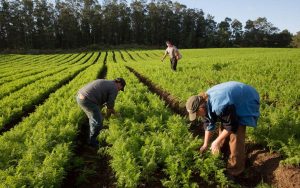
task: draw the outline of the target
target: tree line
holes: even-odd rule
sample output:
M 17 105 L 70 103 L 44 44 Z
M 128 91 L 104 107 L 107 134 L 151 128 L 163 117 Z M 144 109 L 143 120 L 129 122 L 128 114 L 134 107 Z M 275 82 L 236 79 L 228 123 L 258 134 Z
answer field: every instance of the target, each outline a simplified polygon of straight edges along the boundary
M 287 47 L 291 44 L 293 36 L 288 30 L 281 31 L 271 23 L 264 17 L 260 17 L 255 20 L 249 20 L 243 25 L 239 20 L 226 17 L 223 21 L 217 23 L 212 15 L 205 14 L 203 10 L 190 8 L 180 3 L 169 0 L 132 0 L 130 3 L 125 0 L 104 0 L 100 3 L 96 0 L 57 0 L 52 3 L 45 0 L 1 0 L 0 9 L 0 49 L 71 49 L 89 46 L 122 45 L 126 44 L 131 45 L 162 46 L 166 40 L 172 40 L 175 44 L 181 48 L 235 47 Z

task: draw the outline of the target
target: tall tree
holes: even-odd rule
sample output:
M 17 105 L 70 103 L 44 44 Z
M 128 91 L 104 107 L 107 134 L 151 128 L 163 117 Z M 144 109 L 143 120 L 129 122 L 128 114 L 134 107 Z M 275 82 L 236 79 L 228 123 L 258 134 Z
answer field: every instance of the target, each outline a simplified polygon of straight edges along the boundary
M 148 14 L 146 18 L 146 25 L 147 29 L 146 32 L 147 44 L 154 45 L 159 45 L 159 39 L 158 35 L 161 33 L 159 32 L 162 27 L 159 10 L 154 0 L 152 0 L 147 6 L 147 10 Z
M 57 22 L 56 35 L 58 38 L 59 42 L 59 46 L 63 48 L 74 48 L 79 47 L 79 42 L 81 41 L 78 41 L 80 31 L 79 27 L 77 7 L 75 3 L 71 1 L 65 3 L 63 2 L 58 2 L 56 3 L 57 17 Z
M 147 41 L 144 40 L 146 28 L 145 25 L 146 1 L 144 0 L 141 1 L 135 0 L 130 4 L 131 10 L 131 21 L 132 37 L 131 37 L 133 42 L 139 44 L 143 44 Z
M 206 18 L 206 47 L 216 47 L 217 43 L 217 24 L 214 20 L 214 17 L 212 15 L 208 14 Z
M 33 14 L 34 8 L 34 4 L 32 0 L 22 0 L 21 2 L 20 19 L 20 27 L 22 30 L 22 32 L 21 39 L 23 43 L 25 48 L 29 49 L 33 47 L 33 36 L 35 27 L 34 26 L 34 18 Z
M 15 49 L 24 48 L 75 48 L 87 46 L 94 44 L 107 44 L 112 45 L 129 44 L 133 43 L 140 44 L 160 46 L 164 45 L 165 40 L 171 40 L 181 48 L 214 47 L 245 46 L 276 47 L 287 47 L 291 40 L 292 35 L 286 30 L 279 33 L 279 29 L 275 27 L 265 18 L 259 18 L 253 21 L 249 19 L 246 23 L 244 33 L 242 30 L 243 25 L 236 19 L 232 21 L 229 17 L 218 23 L 215 21 L 213 16 L 204 14 L 202 10 L 188 8 L 184 5 L 170 0 L 150 0 L 148 4 L 146 0 L 132 0 L 130 6 L 126 0 L 103 0 L 101 5 L 97 0 L 55 0 L 55 7 L 46 0 L 0 0 L 0 49 L 11 48 Z
M 206 23 L 204 15 L 204 12 L 201 10 L 197 10 L 196 15 L 196 20 L 195 22 L 196 26 L 195 30 L 196 28 L 196 38 L 194 42 L 194 45 L 197 47 L 205 47 L 205 42 L 206 32 L 205 34 Z
M 243 34 L 243 30 L 242 30 L 243 28 L 242 24 L 239 20 L 235 19 L 231 22 L 232 33 L 232 37 L 234 46 L 240 46 L 242 41 Z
M 271 35 L 269 35 L 269 42 L 268 46 L 277 47 L 285 47 L 289 46 L 292 40 L 292 34 L 287 30 L 283 30 L 283 31 L 279 33 L 275 33 Z
M 182 37 L 181 39 L 183 43 L 183 46 L 181 47 L 187 48 L 191 47 L 195 47 L 195 45 L 196 39 L 195 41 L 196 35 L 196 22 L 197 14 L 195 10 L 193 9 L 186 9 L 183 13 L 182 33 Z
M 118 5 L 117 0 L 105 0 L 103 6 L 103 18 L 104 16 L 103 23 L 103 37 L 104 43 L 109 44 L 115 45 L 118 44 L 119 32 L 118 27 L 119 29 L 119 22 L 118 17 L 119 13 L 119 9 Z
M 218 25 L 218 32 L 217 30 L 218 37 L 218 41 L 219 47 L 230 47 L 232 45 L 231 36 L 232 33 L 230 25 L 232 20 L 230 18 L 226 17 L 224 21 L 221 21 Z
M 101 5 L 97 3 L 96 4 L 94 8 L 94 15 L 91 21 L 92 21 L 92 30 L 93 44 L 101 44 L 103 41 L 102 36 L 103 38 L 103 29 L 102 31 L 103 25 L 103 19 Z
M 54 32 L 55 34 L 54 25 L 54 9 L 52 4 L 48 4 L 46 0 L 35 0 L 35 8 L 33 13 L 35 20 L 35 32 L 34 47 L 37 48 L 46 48 L 46 49 L 50 48 L 54 48 L 55 41 Z
M 168 34 L 168 38 L 172 40 L 178 47 L 182 47 L 184 41 L 182 37 L 183 30 L 182 25 L 183 27 L 183 13 L 186 9 L 187 7 L 184 5 L 177 2 L 175 2 L 172 6 L 172 16 L 169 21 L 170 23 Z
M 292 37 L 292 40 L 291 45 L 294 47 L 300 48 L 300 31 L 298 32 L 297 33 L 297 34 Z
M 254 26 L 260 33 L 269 34 L 273 34 L 279 31 L 278 28 L 273 26 L 273 24 L 267 21 L 267 18 L 263 17 L 258 17 L 260 18 L 256 18 L 258 19 L 254 21 Z
M 83 45 L 90 45 L 94 43 L 95 36 L 95 28 L 96 30 L 94 23 L 95 20 L 94 19 L 96 16 L 96 10 L 97 12 L 96 5 L 96 1 L 92 0 L 83 0 L 83 6 L 81 10 L 80 21 L 81 19 L 81 25 L 82 41 Z
M 10 6 L 8 1 L 6 0 L 1 0 L 0 9 L 0 49 L 3 49 L 9 47 L 8 44 L 8 37 L 9 33 L 8 32 L 10 25 L 10 10 L 9 6 Z
M 259 17 L 254 21 L 248 20 L 246 23 L 245 29 L 244 44 L 247 46 L 253 46 L 266 47 L 270 45 L 270 40 L 272 35 L 278 33 L 278 28 L 274 27 L 272 23 L 268 22 L 266 18 Z
M 17 49 L 24 48 L 24 30 L 21 22 L 22 22 L 20 18 L 22 17 L 21 13 L 22 7 L 22 5 L 20 1 L 19 0 L 13 1 L 5 5 L 8 5 L 8 14 L 5 20 L 9 22 L 6 24 L 2 24 L 6 26 L 5 29 L 6 30 L 7 46 L 9 48 Z
M 256 33 L 258 32 L 256 28 L 255 29 L 254 21 L 250 20 L 247 20 L 246 22 L 244 35 L 243 46 L 257 46 L 256 41 Z
M 131 16 L 130 18 L 131 13 L 130 9 L 127 5 L 127 1 L 125 0 L 121 0 L 118 7 L 119 7 L 118 22 L 119 22 L 118 24 L 119 28 L 118 26 L 119 35 L 118 33 L 119 38 L 118 40 L 118 44 L 126 44 L 130 42 L 131 31 Z

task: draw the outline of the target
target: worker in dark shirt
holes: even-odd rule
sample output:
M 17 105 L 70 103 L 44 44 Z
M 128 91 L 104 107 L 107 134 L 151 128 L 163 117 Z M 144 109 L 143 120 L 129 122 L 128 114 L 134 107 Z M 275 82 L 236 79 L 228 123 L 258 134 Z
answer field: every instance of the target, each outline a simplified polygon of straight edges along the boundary
M 221 122 L 221 126 L 219 129 L 219 135 L 212 143 L 210 148 L 213 153 L 218 153 L 224 144 L 229 144 L 230 155 L 228 160 L 227 171 L 229 175 L 236 176 L 242 173 L 245 167 L 245 140 L 246 126 L 256 127 L 260 113 L 259 111 L 260 101 L 258 92 L 252 87 L 243 83 L 232 81 L 216 85 L 209 89 L 207 91 L 196 96 L 191 96 L 186 103 L 186 108 L 189 114 L 189 117 L 192 122 L 197 117 L 202 117 L 205 130 L 204 142 L 199 152 L 203 152 L 208 149 L 209 143 L 212 136 L 212 132 L 215 128 L 216 122 Z
M 119 90 L 123 91 L 126 84 L 125 80 L 122 78 L 118 78 L 114 80 L 97 79 L 88 84 L 79 90 L 76 98 L 78 103 L 81 108 L 86 114 L 89 120 L 89 144 L 92 146 L 97 147 L 98 145 L 97 137 L 99 133 L 102 128 L 102 118 L 99 107 L 103 107 L 105 105 L 107 108 L 107 114 L 108 118 L 111 114 L 115 114 L 114 106 L 116 97 L 117 97 Z

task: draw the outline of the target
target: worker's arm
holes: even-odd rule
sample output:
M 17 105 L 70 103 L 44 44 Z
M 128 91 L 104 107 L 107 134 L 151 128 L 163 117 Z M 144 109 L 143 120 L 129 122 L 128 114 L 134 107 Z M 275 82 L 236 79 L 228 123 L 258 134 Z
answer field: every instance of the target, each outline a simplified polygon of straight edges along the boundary
M 220 146 L 223 140 L 225 140 L 225 138 L 229 136 L 232 132 L 225 129 L 223 129 L 223 130 L 219 135 L 212 143 L 210 148 L 213 154 L 215 154 L 219 153 L 220 149 Z
M 204 139 L 204 143 L 201 147 L 200 149 L 200 153 L 201 153 L 205 152 L 208 148 L 209 142 L 212 135 L 212 132 L 211 131 L 207 131 L 206 129 Z
M 216 120 L 215 122 L 214 114 L 211 114 L 214 116 L 210 119 L 206 117 L 202 118 L 203 127 L 205 131 L 204 142 L 201 148 L 200 147 L 200 151 L 201 153 L 206 151 L 208 148 L 209 143 L 210 139 L 212 136 L 214 129 L 215 131 L 215 126 Z
M 168 53 L 168 51 L 166 50 L 164 55 L 161 59 L 161 61 L 165 61 L 164 60 Z
M 233 105 L 229 105 L 223 108 L 222 108 L 218 114 L 222 124 L 223 129 L 224 128 L 217 138 L 213 141 L 210 148 L 212 152 L 216 154 L 219 153 L 221 143 L 225 140 L 225 138 L 229 136 L 232 132 L 236 132 L 236 131 L 238 127 L 239 123 L 236 113 L 235 106 Z
M 114 114 L 116 113 L 114 109 L 115 101 L 116 98 L 118 93 L 117 91 L 115 92 L 116 91 L 112 92 L 113 91 L 109 92 L 108 96 L 108 100 L 106 104 L 107 110 L 107 117 L 109 117 L 112 115 L 110 114 Z
M 180 56 L 179 50 L 176 48 L 175 53 L 175 58 L 178 60 Z

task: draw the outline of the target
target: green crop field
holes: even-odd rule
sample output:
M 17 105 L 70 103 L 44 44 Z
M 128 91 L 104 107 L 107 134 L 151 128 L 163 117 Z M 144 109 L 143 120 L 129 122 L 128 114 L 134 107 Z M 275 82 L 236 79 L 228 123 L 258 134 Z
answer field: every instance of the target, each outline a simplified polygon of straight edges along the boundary
M 111 79 L 122 77 L 127 81 L 125 92 L 120 92 L 115 103 L 119 115 L 104 121 L 105 128 L 99 136 L 99 140 L 106 143 L 97 154 L 109 156 L 109 163 L 114 175 L 116 186 L 125 187 L 156 186 L 155 182 L 163 187 L 195 187 L 207 184 L 225 186 L 234 183 L 226 179 L 224 163 L 218 156 L 212 156 L 209 152 L 203 155 L 198 154 L 198 150 L 202 143 L 202 135 L 194 135 L 186 118 L 177 114 L 169 108 L 160 97 L 143 84 L 133 71 L 149 81 L 163 93 L 166 92 L 171 95 L 176 107 L 182 109 L 188 97 L 199 93 L 218 83 L 235 80 L 254 86 L 260 94 L 261 104 L 260 108 L 261 114 L 257 128 L 247 128 L 247 144 L 257 146 L 279 154 L 281 158 L 280 165 L 300 167 L 300 49 L 275 49 L 251 48 L 247 49 L 180 49 L 183 57 L 178 63 L 176 72 L 171 71 L 169 60 L 160 61 L 165 50 L 121 50 L 67 54 L 39 55 L 0 55 L 0 187 L 61 187 L 76 157 L 75 150 L 78 134 L 87 119 L 76 103 L 75 96 L 79 88 L 106 73 L 104 78 Z

